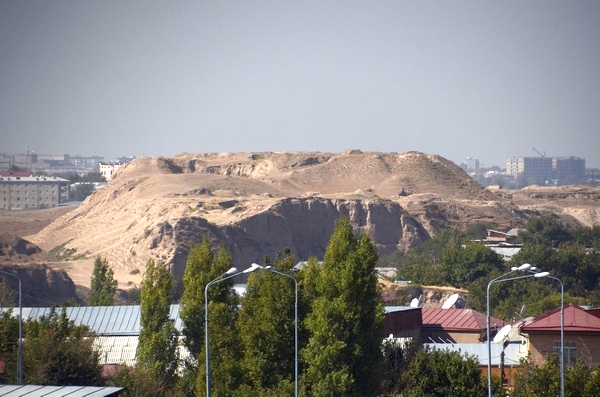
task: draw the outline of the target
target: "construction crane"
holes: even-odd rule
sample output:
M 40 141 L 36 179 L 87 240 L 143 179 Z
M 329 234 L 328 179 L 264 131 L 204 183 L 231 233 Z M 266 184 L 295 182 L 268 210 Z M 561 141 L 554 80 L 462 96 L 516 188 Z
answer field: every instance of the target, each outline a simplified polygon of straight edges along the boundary
M 540 157 L 544 158 L 545 156 L 545 151 L 544 154 L 540 153 L 536 148 L 532 148 Z

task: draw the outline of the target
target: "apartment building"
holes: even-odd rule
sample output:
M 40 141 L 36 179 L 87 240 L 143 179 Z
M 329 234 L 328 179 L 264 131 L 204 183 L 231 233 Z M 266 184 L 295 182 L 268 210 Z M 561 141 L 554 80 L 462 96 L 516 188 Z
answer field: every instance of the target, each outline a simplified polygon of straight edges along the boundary
M 0 177 L 0 209 L 11 210 L 25 210 L 55 207 L 64 202 L 69 201 L 69 180 L 55 177 L 37 176 L 28 176 L 4 175 Z
M 506 169 L 508 174 L 514 177 L 521 176 L 535 181 L 538 183 L 549 183 L 552 181 L 556 181 L 560 183 L 569 183 L 585 180 L 585 159 L 572 156 L 570 157 L 524 157 L 511 157 L 507 158 Z

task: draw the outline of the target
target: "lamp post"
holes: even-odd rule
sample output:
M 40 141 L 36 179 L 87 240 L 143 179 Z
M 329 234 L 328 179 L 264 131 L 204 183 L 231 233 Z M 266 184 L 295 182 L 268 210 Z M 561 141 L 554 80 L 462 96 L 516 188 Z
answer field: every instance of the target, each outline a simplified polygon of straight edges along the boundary
M 492 397 L 492 386 L 491 369 L 492 365 L 491 352 L 490 327 L 490 288 L 492 284 L 508 281 L 534 277 L 539 278 L 550 275 L 546 272 L 535 273 L 527 275 L 508 278 L 504 278 L 504 277 L 517 271 L 522 271 L 529 270 L 532 266 L 526 263 L 518 267 L 514 267 L 508 272 L 493 279 L 488 283 L 486 296 L 487 308 L 486 318 L 487 332 L 488 367 L 487 369 L 488 377 L 488 397 Z
M 563 397 L 565 396 L 565 376 L 564 353 L 564 286 L 562 282 L 559 278 L 549 275 L 545 275 L 550 279 L 557 281 L 559 283 L 561 291 L 560 318 L 560 345 L 559 349 L 560 353 L 560 396 Z M 546 272 L 539 273 L 534 270 L 540 270 L 535 268 L 530 268 L 532 269 L 527 269 L 527 271 L 534 274 L 548 273 Z
M 18 379 L 18 385 L 23 385 L 23 349 L 22 344 L 23 346 L 22 331 L 22 290 L 21 279 L 16 275 L 12 273 L 1 270 L 0 269 L 0 273 L 17 278 L 19 287 L 19 334 L 18 357 L 18 369 L 17 373 Z
M 271 266 L 266 266 L 265 270 L 287 277 L 291 278 L 294 282 L 295 286 L 295 303 L 294 307 L 295 311 L 295 347 L 294 351 L 295 371 L 295 397 L 298 397 L 299 393 L 298 376 L 298 283 L 296 278 L 289 274 L 280 271 L 276 269 Z
M 236 276 L 236 275 L 240 274 L 235 267 L 231 267 L 227 272 L 213 280 L 208 283 L 205 288 L 205 345 L 206 367 L 206 396 L 210 397 L 211 393 L 210 370 L 210 362 L 209 339 L 209 329 L 208 292 L 208 288 L 212 285 L 226 280 Z M 249 268 L 243 272 L 244 273 L 248 272 Z

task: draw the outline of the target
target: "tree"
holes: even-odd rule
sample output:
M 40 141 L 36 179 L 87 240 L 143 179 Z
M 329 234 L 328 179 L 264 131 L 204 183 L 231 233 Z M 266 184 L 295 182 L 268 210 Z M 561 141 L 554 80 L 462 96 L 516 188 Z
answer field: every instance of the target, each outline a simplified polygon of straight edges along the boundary
M 240 336 L 240 343 L 243 353 L 242 363 L 246 381 L 252 390 L 264 393 L 269 391 L 277 395 L 294 395 L 295 353 L 295 284 L 291 278 L 268 271 L 263 271 L 249 276 L 247 291 L 244 297 L 236 325 Z M 279 253 L 272 267 L 282 272 L 290 272 L 294 265 L 294 258 L 287 249 L 284 254 Z
M 102 384 L 102 369 L 99 363 L 99 354 L 94 348 L 94 339 L 87 326 L 78 326 L 68 319 L 65 308 L 59 311 L 52 309 L 50 313 L 37 321 L 29 321 L 25 323 L 24 362 L 25 366 L 24 371 L 26 384 L 66 386 L 70 385 L 85 386 L 96 386 Z
M 548 244 L 556 248 L 561 243 L 572 239 L 572 232 L 564 226 L 558 221 L 551 217 L 547 216 L 545 217 L 533 217 L 528 219 L 525 225 L 525 230 L 524 230 L 518 234 L 518 238 L 523 244 L 530 245 L 544 245 Z
M 141 328 L 137 351 L 136 370 L 151 374 L 157 382 L 157 387 L 153 395 L 168 395 L 176 380 L 176 372 L 178 364 L 177 350 L 178 334 L 173 321 L 169 316 L 170 312 L 170 295 L 172 279 L 171 274 L 164 263 L 158 263 L 149 259 L 141 286 L 141 300 L 140 304 L 141 314 L 140 322 Z
M 493 270 L 499 270 L 503 268 L 503 263 L 501 257 L 489 248 L 474 242 L 468 242 L 462 245 L 453 240 L 445 248 L 442 254 L 440 270 L 446 283 L 452 286 L 460 288 L 468 287 L 469 284 L 479 278 L 484 277 Z
M 18 354 L 19 332 L 19 322 L 18 317 L 13 316 L 12 312 L 7 310 L 0 314 L 0 361 L 4 363 L 5 367 L 3 372 L 0 372 L 0 384 L 17 384 L 18 380 Z M 1 282 L 0 286 L 4 284 Z
M 307 395 L 336 396 L 342 395 L 365 396 L 376 395 L 379 388 L 382 361 L 381 346 L 383 315 L 383 307 L 374 269 L 377 259 L 376 249 L 369 238 L 363 234 L 356 238 L 348 219 L 342 218 L 336 222 L 315 284 L 317 296 L 314 300 L 312 312 L 306 318 L 306 326 L 309 337 L 307 346 L 303 349 L 302 354 L 306 368 L 303 375 L 303 386 Z
M 232 261 L 231 254 L 224 246 L 220 246 L 215 254 L 212 247 L 209 236 L 205 236 L 200 244 L 194 245 L 190 250 L 183 278 L 184 291 L 181 299 L 180 316 L 183 322 L 182 332 L 184 336 L 184 343 L 190 352 L 193 359 L 188 362 L 184 378 L 191 388 L 195 387 L 198 395 L 202 395 L 206 389 L 205 354 L 205 288 L 208 283 L 222 275 L 232 267 Z M 238 373 L 231 363 L 231 353 L 237 354 L 239 350 L 236 346 L 236 334 L 233 328 L 238 304 L 238 299 L 232 291 L 234 280 L 230 279 L 211 286 L 209 292 L 209 303 L 211 339 L 211 356 L 215 357 L 211 364 L 212 374 L 211 378 L 213 395 L 226 395 L 227 390 L 232 391 L 237 385 Z M 220 377 L 219 374 L 226 374 L 229 370 L 229 378 L 225 375 Z
M 89 300 L 89 306 L 112 306 L 114 303 L 114 298 L 117 287 L 117 282 L 114 278 L 114 273 L 112 269 L 105 258 L 97 256 L 94 263 L 94 268 L 91 280 L 91 292 Z
M 446 351 L 435 349 L 421 348 L 411 360 L 406 373 L 410 378 L 409 385 L 401 395 L 406 397 L 429 396 L 460 397 L 464 396 L 483 397 L 488 393 L 479 368 L 478 360 L 472 357 L 464 356 L 457 352 Z
M 95 186 L 94 184 L 90 182 L 85 182 L 87 183 L 78 183 L 75 187 L 71 197 L 72 200 L 77 201 L 83 201 L 95 191 Z

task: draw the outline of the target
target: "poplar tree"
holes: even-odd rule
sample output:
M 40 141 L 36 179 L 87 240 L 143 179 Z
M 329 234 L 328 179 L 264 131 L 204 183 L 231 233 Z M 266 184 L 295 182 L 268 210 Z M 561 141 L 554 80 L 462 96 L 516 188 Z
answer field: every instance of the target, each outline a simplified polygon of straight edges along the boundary
M 377 259 L 376 249 L 370 239 L 363 234 L 356 238 L 348 219 L 342 217 L 336 223 L 325 254 L 323 262 L 316 273 L 315 294 L 311 312 L 306 319 L 306 328 L 309 335 L 308 343 L 302 353 L 305 368 L 302 380 L 304 394 L 314 396 L 372 396 L 377 394 L 380 383 L 381 366 L 383 361 L 382 346 L 383 306 L 375 272 L 375 266 Z
M 117 282 L 114 278 L 114 273 L 108 262 L 104 257 L 97 256 L 94 263 L 94 268 L 91 280 L 91 293 L 89 299 L 89 306 L 112 306 L 114 303 L 114 298 L 117 287 Z
M 141 327 L 137 351 L 136 369 L 143 373 L 151 374 L 156 383 L 155 395 L 168 395 L 175 382 L 178 362 L 177 352 L 178 334 L 173 321 L 170 317 L 170 295 L 172 280 L 172 276 L 164 263 L 158 263 L 149 259 L 141 286 L 141 300 L 140 304 L 141 314 L 140 323 Z
M 240 309 L 237 323 L 243 355 L 242 365 L 246 383 L 252 390 L 265 392 L 269 390 L 273 395 L 294 395 L 295 362 L 295 282 L 289 277 L 268 271 L 261 271 L 250 275 L 247 286 L 247 290 Z M 294 266 L 294 259 L 286 249 L 284 255 L 278 254 L 273 266 L 277 270 L 288 274 Z
M 186 363 L 185 383 L 190 383 L 190 378 L 194 378 L 196 395 L 204 395 L 206 390 L 205 345 L 205 288 L 207 284 L 223 275 L 233 266 L 230 252 L 223 246 L 218 247 L 214 253 L 209 237 L 205 236 L 200 244 L 194 245 L 189 253 L 183 278 L 184 290 L 181 301 L 180 314 L 183 324 L 184 345 L 189 349 L 192 359 Z M 240 355 L 237 334 L 234 328 L 239 301 L 233 290 L 234 278 L 214 284 L 209 289 L 209 318 L 211 366 L 211 392 L 214 397 L 231 395 L 232 391 L 236 389 L 239 383 L 239 359 Z M 193 388 L 188 384 L 183 387 L 188 390 Z

